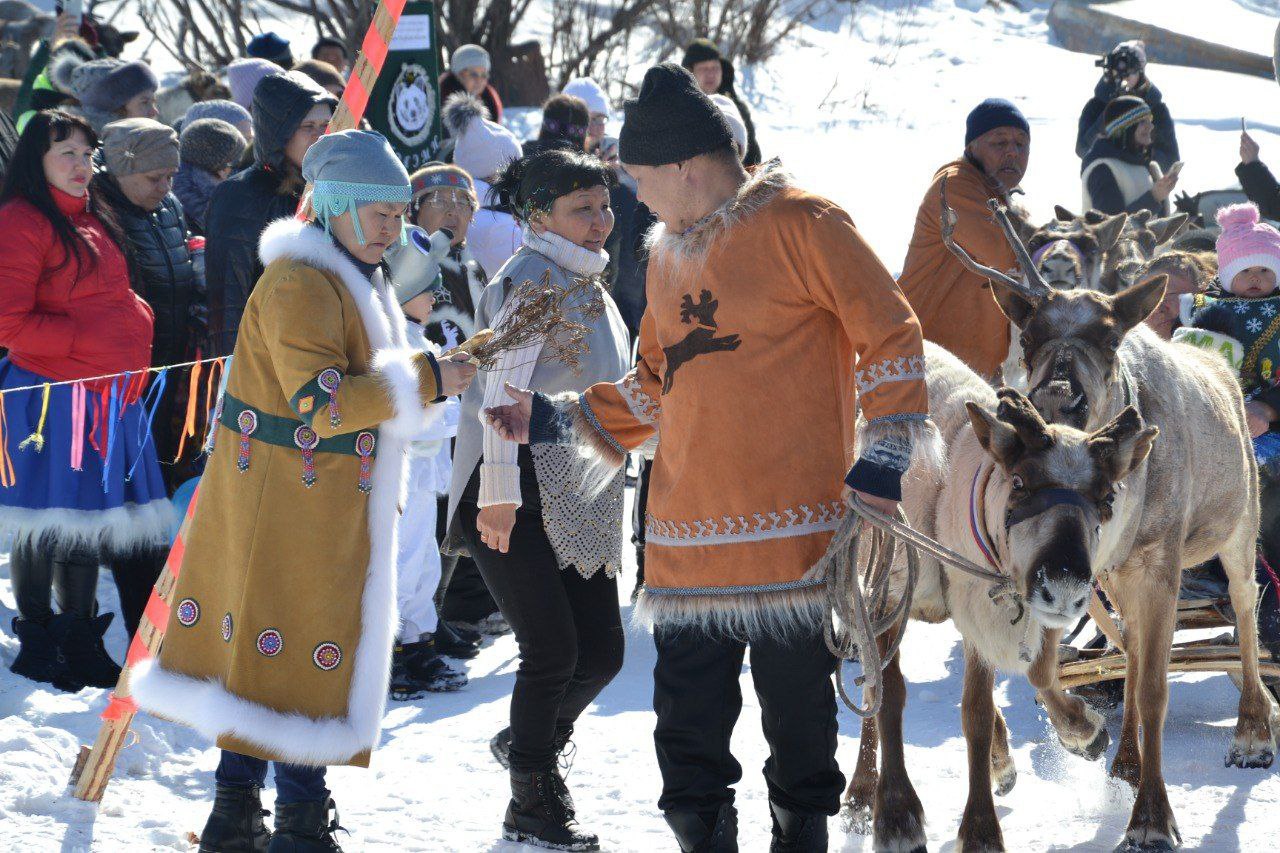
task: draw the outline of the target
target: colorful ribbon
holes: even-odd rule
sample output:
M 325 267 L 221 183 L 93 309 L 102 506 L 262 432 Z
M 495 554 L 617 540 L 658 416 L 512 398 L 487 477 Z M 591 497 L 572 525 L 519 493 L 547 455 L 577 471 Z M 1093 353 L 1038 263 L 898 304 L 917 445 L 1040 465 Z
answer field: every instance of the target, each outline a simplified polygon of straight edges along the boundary
M 121 398 L 121 383 L 113 379 L 110 388 L 109 403 L 106 418 L 106 438 L 102 477 L 102 485 L 104 493 L 108 492 L 109 476 L 111 466 L 113 449 L 115 445 L 118 431 L 117 422 L 122 415 Z M 125 374 L 127 383 L 129 374 Z
M 0 390 L 0 486 L 7 488 L 16 486 L 16 476 L 8 449 L 7 434 L 7 420 L 5 412 L 4 397 L 6 392 Z
M 142 437 L 139 443 L 137 454 L 126 475 L 126 481 L 130 481 L 138 465 L 144 457 L 143 451 L 148 442 L 152 440 L 152 425 L 167 383 L 167 370 L 162 370 L 142 400 L 144 415 Z
M 196 432 L 196 416 L 199 393 L 199 383 L 202 364 L 198 361 L 192 368 L 189 386 L 186 416 L 180 437 L 179 447 L 173 460 L 175 464 L 181 459 L 185 448 L 185 443 L 188 437 L 193 437 Z
M 42 452 L 45 442 L 43 433 L 47 418 L 51 391 L 50 385 L 46 384 L 43 388 L 43 396 L 40 416 L 36 430 L 19 444 L 18 450 L 24 450 L 29 446 L 34 445 L 36 453 Z
M 83 471 L 83 456 L 85 436 L 87 389 L 83 382 L 72 385 L 71 394 L 71 415 L 72 421 L 70 455 L 70 464 L 72 469 L 76 471 Z

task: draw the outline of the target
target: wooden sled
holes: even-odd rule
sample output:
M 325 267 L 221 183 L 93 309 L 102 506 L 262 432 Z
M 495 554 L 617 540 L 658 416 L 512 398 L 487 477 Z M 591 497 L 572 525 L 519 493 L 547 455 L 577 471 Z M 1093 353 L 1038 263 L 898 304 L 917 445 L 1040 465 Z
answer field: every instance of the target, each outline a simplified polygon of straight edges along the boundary
M 1218 609 L 1226 600 L 1205 599 L 1196 601 L 1179 601 L 1174 643 L 1170 655 L 1169 672 L 1224 672 L 1238 682 L 1241 670 L 1239 646 L 1226 637 L 1176 642 L 1176 630 L 1234 628 L 1233 624 L 1219 613 Z M 1127 662 L 1120 626 L 1095 591 L 1088 613 L 1114 648 L 1106 649 L 1079 649 L 1064 647 L 1060 649 L 1059 676 L 1064 690 L 1107 681 L 1125 679 Z M 1259 650 L 1259 668 L 1263 679 L 1280 679 L 1280 661 L 1264 649 Z

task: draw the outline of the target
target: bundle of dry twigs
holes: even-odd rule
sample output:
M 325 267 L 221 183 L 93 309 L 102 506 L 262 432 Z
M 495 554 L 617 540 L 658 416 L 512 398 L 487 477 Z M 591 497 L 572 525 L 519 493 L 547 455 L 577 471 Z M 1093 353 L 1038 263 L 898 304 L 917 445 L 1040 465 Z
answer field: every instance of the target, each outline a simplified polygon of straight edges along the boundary
M 507 300 L 512 307 L 494 329 L 479 332 L 457 349 L 469 352 L 482 370 L 491 369 L 502 352 L 518 350 L 541 344 L 543 352 L 578 372 L 581 356 L 588 351 L 587 338 L 591 331 L 590 324 L 602 315 L 605 308 L 602 289 L 594 278 L 578 278 L 567 288 L 552 286 L 548 270 L 538 282 L 527 280 L 517 287 Z

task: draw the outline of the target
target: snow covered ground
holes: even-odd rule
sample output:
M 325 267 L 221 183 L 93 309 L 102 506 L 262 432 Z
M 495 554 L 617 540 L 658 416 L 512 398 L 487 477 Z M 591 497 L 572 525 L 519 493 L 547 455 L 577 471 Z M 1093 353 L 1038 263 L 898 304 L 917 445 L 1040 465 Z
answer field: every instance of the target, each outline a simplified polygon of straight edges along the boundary
M 1079 208 L 1078 162 L 1073 153 L 1076 118 L 1096 79 L 1093 58 L 1054 48 L 1044 22 L 1047 4 L 972 12 L 968 0 L 865 0 L 856 15 L 825 20 L 768 65 L 743 75 L 764 151 L 781 155 L 800 180 L 846 206 L 891 269 L 900 269 L 920 198 L 935 168 L 960 153 L 966 112 L 985 96 L 1007 96 L 1022 106 L 1034 128 L 1026 202 L 1037 217 L 1048 218 L 1055 202 Z M 92 742 L 106 695 L 93 689 L 74 696 L 50 693 L 7 673 L 18 644 L 0 630 L 0 851 L 187 851 L 186 834 L 201 829 L 211 797 L 216 753 L 186 729 L 142 717 L 134 724 L 139 741 L 122 753 L 115 779 L 99 807 L 70 799 L 64 785 L 79 744 Z M 503 724 L 517 659 L 509 636 L 489 645 L 469 667 L 473 683 L 465 692 L 392 706 L 372 770 L 335 769 L 329 777 L 345 824 L 352 828 L 348 850 L 516 853 L 521 847 L 496 840 L 506 797 L 506 779 L 489 755 L 486 741 Z M 1187 850 L 1259 850 L 1274 843 L 1280 797 L 1278 770 L 1230 770 L 1221 766 L 1235 720 L 1236 691 L 1224 676 L 1196 675 L 1172 680 L 1164 773 Z M 614 852 L 673 849 L 655 804 L 660 785 L 651 740 L 651 641 L 643 632 L 631 631 L 624 670 L 579 724 L 577 759 L 569 779 L 583 820 Z M 1107 781 L 1105 766 L 1068 755 L 1058 745 L 1024 680 L 999 680 L 996 697 L 1007 715 L 1020 781 L 997 805 L 1010 851 L 1102 851 L 1114 848 L 1128 818 L 1132 795 Z M 910 694 L 906 718 L 908 765 L 929 819 L 930 850 L 952 851 L 966 791 L 965 746 L 958 726 L 962 655 L 952 627 L 912 625 L 902 650 Z M 1273 82 L 1240 76 L 1158 66 L 1149 70 L 1175 115 L 1185 166 L 1182 187 L 1192 192 L 1233 184 L 1239 119 L 1247 115 L 1266 159 L 1280 164 L 1280 91 Z M 746 771 L 738 790 L 744 852 L 767 850 L 768 811 L 760 768 L 767 753 L 749 677 L 743 674 L 745 704 L 733 746 Z M 851 770 L 857 750 L 857 720 L 843 712 L 840 759 Z M 1231 0 L 1203 0 L 1194 13 L 1207 21 L 1237 13 Z M 5 566 L 0 563 L 0 626 L 15 614 Z M 870 850 L 865 838 L 843 836 L 833 820 L 833 849 Z M 105 609 L 115 608 L 115 590 L 104 575 L 100 599 Z M 124 633 L 113 625 L 110 650 L 122 659 Z M 1253 11 L 1275 11 L 1273 0 L 1240 0 Z

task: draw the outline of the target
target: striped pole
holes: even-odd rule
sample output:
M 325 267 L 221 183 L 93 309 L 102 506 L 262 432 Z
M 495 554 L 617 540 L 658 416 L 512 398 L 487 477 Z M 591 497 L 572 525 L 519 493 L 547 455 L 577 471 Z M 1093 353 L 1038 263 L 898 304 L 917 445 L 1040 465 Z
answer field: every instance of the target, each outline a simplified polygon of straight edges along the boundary
M 82 746 L 71 775 L 74 797 L 92 802 L 100 801 L 113 772 L 116 761 L 138 708 L 130 693 L 131 669 L 139 662 L 151 659 L 159 652 L 167 626 L 172 597 L 182 566 L 185 537 L 197 504 L 198 490 L 190 502 L 186 516 L 146 608 L 138 630 L 130 647 L 122 674 L 102 716 L 103 722 L 93 748 Z M 351 69 L 342 98 L 329 123 L 327 133 L 356 128 L 365 113 L 371 92 L 385 63 L 390 42 L 407 0 L 380 0 L 362 44 L 361 52 Z M 308 194 L 304 193 L 301 213 L 306 208 Z

